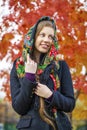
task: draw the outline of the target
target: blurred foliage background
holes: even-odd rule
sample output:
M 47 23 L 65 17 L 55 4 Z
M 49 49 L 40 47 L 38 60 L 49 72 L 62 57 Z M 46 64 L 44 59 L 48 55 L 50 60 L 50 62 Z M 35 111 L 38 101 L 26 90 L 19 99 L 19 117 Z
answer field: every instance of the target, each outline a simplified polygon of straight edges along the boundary
M 4 129 L 7 130 L 13 130 L 15 129 L 15 125 L 18 120 L 19 115 L 17 115 L 14 111 L 11 106 L 10 85 L 10 71 L 14 60 L 20 55 L 22 51 L 23 39 L 29 28 L 42 16 L 50 16 L 56 21 L 57 29 L 57 33 L 59 48 L 59 56 L 63 59 L 65 59 L 70 68 L 70 70 L 72 78 L 76 101 L 76 106 L 73 112 L 69 114 L 72 122 L 73 130 L 86 130 L 87 128 L 87 1 L 85 0 L 49 0 L 24 0 L 26 1 L 20 0 L 0 0 L 0 93 L 1 97 L 0 106 L 0 125 L 1 127 L 3 123 L 4 125 Z M 4 93 L 4 97 L 2 99 L 2 93 Z

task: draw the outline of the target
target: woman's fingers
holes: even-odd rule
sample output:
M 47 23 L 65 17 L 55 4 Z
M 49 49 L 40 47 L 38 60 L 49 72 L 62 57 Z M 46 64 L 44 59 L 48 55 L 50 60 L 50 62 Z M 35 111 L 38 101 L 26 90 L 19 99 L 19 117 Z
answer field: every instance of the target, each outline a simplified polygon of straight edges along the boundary
M 45 85 L 40 83 L 39 82 L 35 90 L 35 94 L 41 97 L 46 98 L 50 97 L 52 95 L 52 91 Z
M 32 60 L 29 55 L 28 53 L 27 56 L 27 60 L 25 64 L 25 72 L 32 73 L 36 73 L 37 67 L 37 63 Z
M 27 56 L 27 63 L 32 64 L 36 64 L 34 65 L 38 64 L 32 60 L 29 55 L 28 53 Z
M 30 63 L 31 61 L 29 54 L 27 54 L 27 63 Z

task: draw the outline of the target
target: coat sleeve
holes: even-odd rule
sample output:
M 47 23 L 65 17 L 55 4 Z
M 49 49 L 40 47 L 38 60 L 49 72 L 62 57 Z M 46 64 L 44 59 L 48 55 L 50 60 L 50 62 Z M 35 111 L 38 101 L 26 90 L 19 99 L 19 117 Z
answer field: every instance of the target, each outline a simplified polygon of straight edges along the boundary
M 74 93 L 73 88 L 72 81 L 70 73 L 69 68 L 65 61 L 60 61 L 60 70 L 59 71 L 61 72 L 60 85 L 60 89 L 53 92 L 53 97 L 50 103 L 51 106 L 55 106 L 58 110 L 66 112 L 70 112 L 74 109 L 75 103 Z
M 36 82 L 32 82 L 28 79 L 25 77 L 23 79 L 19 79 L 17 75 L 15 66 L 15 62 L 14 62 L 10 75 L 10 87 L 11 91 L 12 105 L 14 109 L 18 114 L 23 115 L 27 113 L 30 107 L 31 102 L 33 98 L 33 94 L 32 91 L 33 93 L 33 88 L 37 87 L 36 86 Z

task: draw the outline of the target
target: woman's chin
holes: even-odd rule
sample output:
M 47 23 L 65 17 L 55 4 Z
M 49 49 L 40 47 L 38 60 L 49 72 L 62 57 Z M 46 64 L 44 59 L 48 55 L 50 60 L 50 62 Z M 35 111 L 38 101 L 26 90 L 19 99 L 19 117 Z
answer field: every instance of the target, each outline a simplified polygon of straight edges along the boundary
M 39 51 L 42 53 L 47 53 L 49 51 L 45 49 L 43 49 Z

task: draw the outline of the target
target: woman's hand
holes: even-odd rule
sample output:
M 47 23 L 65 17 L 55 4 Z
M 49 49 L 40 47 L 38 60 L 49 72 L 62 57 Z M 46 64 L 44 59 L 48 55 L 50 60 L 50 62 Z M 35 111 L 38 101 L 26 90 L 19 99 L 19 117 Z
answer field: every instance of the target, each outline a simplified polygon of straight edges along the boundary
M 27 62 L 25 62 L 25 71 L 26 73 L 30 73 L 35 74 L 37 70 L 37 63 L 32 60 L 29 55 L 28 53 L 27 55 Z
M 37 87 L 36 85 L 35 94 L 37 95 L 44 98 L 49 98 L 52 94 L 53 93 L 47 86 L 40 83 L 38 83 Z

